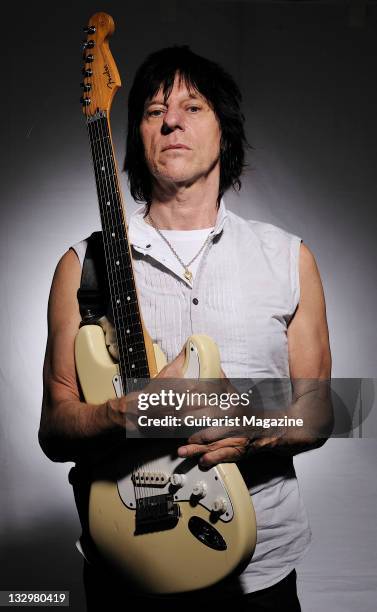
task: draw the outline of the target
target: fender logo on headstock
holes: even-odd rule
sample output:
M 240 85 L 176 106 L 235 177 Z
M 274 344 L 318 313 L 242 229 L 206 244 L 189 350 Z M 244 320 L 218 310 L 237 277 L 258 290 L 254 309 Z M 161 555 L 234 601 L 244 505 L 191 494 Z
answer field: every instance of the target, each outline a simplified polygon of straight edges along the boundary
M 110 89 L 112 89 L 112 87 L 115 83 L 115 81 L 113 81 L 110 72 L 110 70 L 107 64 L 105 64 L 105 69 L 103 73 L 107 78 L 108 79 L 107 86 Z

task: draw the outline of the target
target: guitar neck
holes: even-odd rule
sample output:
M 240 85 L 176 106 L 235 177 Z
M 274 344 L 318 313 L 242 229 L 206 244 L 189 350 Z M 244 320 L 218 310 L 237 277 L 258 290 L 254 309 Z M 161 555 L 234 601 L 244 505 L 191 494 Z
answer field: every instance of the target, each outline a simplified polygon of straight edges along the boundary
M 138 379 L 148 379 L 150 375 L 146 346 L 132 265 L 132 261 L 125 220 L 120 187 L 111 136 L 111 132 L 108 117 L 106 111 L 100 111 L 87 118 L 88 131 L 93 161 L 103 236 L 104 251 L 110 292 L 110 297 L 119 352 L 119 367 L 124 387 L 127 382 L 127 391 L 138 388 Z

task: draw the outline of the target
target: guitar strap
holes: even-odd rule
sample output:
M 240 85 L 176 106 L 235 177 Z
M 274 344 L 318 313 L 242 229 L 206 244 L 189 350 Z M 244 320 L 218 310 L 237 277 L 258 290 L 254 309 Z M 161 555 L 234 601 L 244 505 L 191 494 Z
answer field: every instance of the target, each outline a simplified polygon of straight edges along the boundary
M 111 317 L 111 308 L 110 295 L 106 269 L 102 232 L 97 230 L 89 237 L 82 269 L 80 287 L 77 292 L 77 296 L 81 318 L 80 326 L 99 323 L 99 319 L 104 316 Z M 95 553 L 89 534 L 88 513 L 91 482 L 91 467 L 80 461 L 69 471 L 69 481 L 72 487 L 82 529 L 82 535 L 76 545 L 78 549 L 84 556 L 88 560 L 95 557 Z
M 108 280 L 106 270 L 105 258 L 102 233 L 100 230 L 91 234 L 88 240 L 87 248 L 83 264 L 80 287 L 77 294 L 81 318 L 82 318 L 80 326 L 97 323 L 100 318 L 105 315 L 112 321 L 112 317 L 110 296 Z

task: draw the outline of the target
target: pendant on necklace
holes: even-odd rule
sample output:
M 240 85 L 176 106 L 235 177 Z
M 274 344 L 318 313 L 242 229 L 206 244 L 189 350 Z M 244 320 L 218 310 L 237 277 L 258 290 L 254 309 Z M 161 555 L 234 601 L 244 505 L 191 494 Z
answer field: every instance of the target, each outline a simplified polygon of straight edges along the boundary
M 186 268 L 184 272 L 184 276 L 190 283 L 192 280 L 192 273 Z

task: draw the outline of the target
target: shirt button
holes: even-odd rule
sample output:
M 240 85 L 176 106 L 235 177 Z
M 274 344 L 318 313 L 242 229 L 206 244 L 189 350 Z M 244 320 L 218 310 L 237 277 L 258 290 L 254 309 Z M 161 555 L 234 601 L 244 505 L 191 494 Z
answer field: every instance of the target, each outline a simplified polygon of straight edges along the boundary
M 194 305 L 197 305 L 199 302 L 200 301 L 196 298 L 192 298 L 194 299 L 192 301 Z

